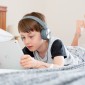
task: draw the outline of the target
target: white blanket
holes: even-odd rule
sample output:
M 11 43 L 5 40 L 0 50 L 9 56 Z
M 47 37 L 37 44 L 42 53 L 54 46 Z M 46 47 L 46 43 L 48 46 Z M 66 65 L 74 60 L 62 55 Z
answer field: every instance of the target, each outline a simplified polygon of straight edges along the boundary
M 78 64 L 79 65 L 67 66 L 61 68 L 47 69 L 30 69 L 15 71 L 7 72 L 0 74 L 0 85 L 83 85 L 81 84 L 85 85 L 85 49 L 84 49 L 80 47 L 73 47 L 69 46 L 67 47 L 68 49 L 72 54 L 73 55 L 75 56 L 73 57 L 78 57 L 80 60 Z

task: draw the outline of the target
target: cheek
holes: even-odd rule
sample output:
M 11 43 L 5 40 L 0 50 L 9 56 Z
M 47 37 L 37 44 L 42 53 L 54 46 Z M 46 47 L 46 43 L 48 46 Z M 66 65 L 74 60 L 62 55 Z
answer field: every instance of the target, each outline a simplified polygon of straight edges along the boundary
M 23 42 L 25 46 L 26 44 L 26 43 L 23 39 L 22 43 Z
M 34 45 L 36 46 L 34 47 L 40 46 L 42 42 L 42 41 L 41 37 L 39 37 L 35 39 L 32 43 Z
M 41 42 L 43 40 L 41 38 L 37 38 L 33 40 L 33 43 L 37 44 Z

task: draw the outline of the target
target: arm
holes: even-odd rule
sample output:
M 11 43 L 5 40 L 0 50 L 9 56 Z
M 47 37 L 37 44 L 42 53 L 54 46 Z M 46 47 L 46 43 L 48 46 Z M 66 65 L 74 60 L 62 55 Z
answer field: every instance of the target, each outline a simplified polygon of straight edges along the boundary
M 66 55 L 63 43 L 59 40 L 55 40 L 53 44 L 52 43 L 51 51 L 53 62 L 53 64 L 46 63 L 41 61 L 36 60 L 29 55 L 26 55 L 22 56 L 21 62 L 20 62 L 23 67 L 26 68 L 43 68 L 56 67 L 60 67 L 64 66 L 64 56 L 66 56 Z
M 53 60 L 53 64 L 43 63 L 45 62 L 39 61 L 38 62 L 40 63 L 37 64 L 37 68 L 58 68 L 64 66 L 64 57 L 62 56 L 56 56 Z
M 58 67 L 62 67 L 64 64 L 64 58 L 61 56 L 56 56 L 53 60 L 53 64 L 46 63 L 41 61 L 36 60 L 29 55 L 25 55 L 23 56 L 22 57 L 22 58 L 20 62 L 22 67 L 27 68 L 49 68 Z
M 54 41 L 51 47 L 51 51 L 53 62 L 54 63 L 47 66 L 49 67 L 60 67 L 64 66 L 64 58 L 66 58 L 67 57 L 65 49 L 63 44 L 61 40 L 58 39 Z

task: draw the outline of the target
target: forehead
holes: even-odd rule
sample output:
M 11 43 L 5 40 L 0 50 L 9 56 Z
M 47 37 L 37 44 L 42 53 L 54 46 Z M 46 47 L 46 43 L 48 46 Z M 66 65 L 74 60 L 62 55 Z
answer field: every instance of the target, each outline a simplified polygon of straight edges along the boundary
M 31 31 L 29 32 L 20 32 L 20 35 L 30 35 L 40 33 L 36 31 Z

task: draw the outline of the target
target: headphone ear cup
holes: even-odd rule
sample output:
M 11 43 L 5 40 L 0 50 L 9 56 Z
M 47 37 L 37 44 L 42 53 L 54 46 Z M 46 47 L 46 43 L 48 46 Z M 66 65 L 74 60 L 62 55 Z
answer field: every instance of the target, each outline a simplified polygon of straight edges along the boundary
M 26 16 L 22 18 L 25 19 L 32 19 L 39 23 L 43 28 L 41 31 L 41 35 L 42 39 L 47 40 L 51 38 L 50 33 L 51 35 L 50 29 L 48 29 L 46 23 L 44 22 L 40 19 L 34 16 Z
M 48 39 L 47 36 L 47 30 L 46 29 L 42 29 L 41 34 L 42 39 L 47 40 Z
M 50 35 L 51 33 L 49 29 L 42 29 L 41 34 L 42 39 L 46 40 L 50 39 Z

